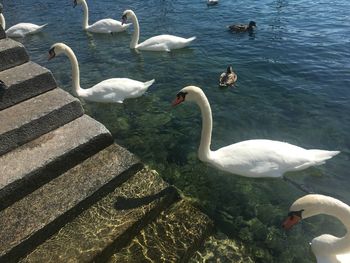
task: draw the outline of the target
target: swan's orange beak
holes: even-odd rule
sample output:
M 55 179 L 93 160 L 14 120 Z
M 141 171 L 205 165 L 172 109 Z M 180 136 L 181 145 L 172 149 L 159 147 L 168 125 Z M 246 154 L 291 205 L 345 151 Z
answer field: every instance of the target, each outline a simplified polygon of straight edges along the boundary
M 180 96 L 177 96 L 175 100 L 172 102 L 172 106 L 175 106 L 183 102 L 184 101 L 184 97 Z
M 288 216 L 286 220 L 283 222 L 282 227 L 286 230 L 288 230 L 298 223 L 301 219 L 302 218 L 296 215 L 290 215 L 292 216 Z

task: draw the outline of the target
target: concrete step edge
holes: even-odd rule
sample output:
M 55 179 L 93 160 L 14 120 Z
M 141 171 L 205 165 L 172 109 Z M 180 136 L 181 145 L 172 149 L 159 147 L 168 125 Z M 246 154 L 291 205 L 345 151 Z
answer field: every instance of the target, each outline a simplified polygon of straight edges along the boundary
M 0 155 L 1 155 L 40 136 L 65 124 L 83 115 L 84 111 L 79 100 L 73 97 L 68 93 L 58 88 L 52 90 L 30 99 L 22 102 L 4 110 L 0 111 L 0 121 L 2 124 L 0 127 Z
M 86 115 L 83 115 L 67 124 L 41 136 L 1 156 L 0 157 L 0 174 L 3 174 L 0 178 L 0 211 L 36 189 L 94 154 L 112 143 L 113 139 L 109 131 L 103 125 Z
M 56 88 L 57 86 L 56 82 L 51 72 L 47 69 L 31 61 L 6 70 L 0 72 L 0 79 L 5 83 L 5 88 L 0 88 L 0 110 L 4 109 L 25 100 L 29 99 L 47 91 Z

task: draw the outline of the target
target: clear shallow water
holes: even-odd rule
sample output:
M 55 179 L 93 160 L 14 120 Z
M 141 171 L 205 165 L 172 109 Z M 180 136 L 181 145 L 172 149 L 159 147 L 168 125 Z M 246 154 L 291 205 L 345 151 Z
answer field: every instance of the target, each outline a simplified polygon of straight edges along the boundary
M 61 56 L 47 63 L 47 51 L 54 42 L 65 42 L 74 50 L 80 63 L 82 88 L 89 87 L 104 79 L 112 77 L 127 77 L 144 81 L 155 78 L 156 82 L 143 97 L 127 101 L 122 105 L 108 105 L 86 102 L 84 106 L 88 114 L 105 124 L 112 132 L 117 142 L 129 149 L 154 168 L 158 170 L 167 181 L 174 184 L 199 203 L 215 221 L 218 228 L 232 238 L 237 238 L 250 248 L 256 262 L 313 262 L 307 243 L 315 236 L 325 232 L 344 234 L 343 228 L 328 217 L 319 217 L 308 220 L 288 234 L 280 230 L 280 224 L 290 205 L 296 198 L 305 194 L 283 180 L 252 180 L 219 172 L 198 161 L 196 154 L 200 136 L 201 122 L 199 111 L 196 106 L 186 104 L 173 108 L 169 105 L 181 87 L 192 84 L 202 87 L 211 103 L 214 121 L 212 149 L 246 139 L 263 138 L 285 141 L 308 148 L 342 150 L 341 154 L 319 167 L 288 175 L 293 180 L 316 192 L 334 196 L 350 204 L 349 177 L 350 77 L 350 2 L 346 0 L 329 2 L 324 0 L 312 1 L 220 1 L 219 5 L 208 8 L 205 1 L 112 1 L 88 1 L 90 12 L 90 23 L 107 16 L 119 19 L 124 9 L 133 9 L 139 18 L 141 30 L 140 41 L 158 34 L 167 33 L 187 37 L 195 35 L 198 39 L 188 48 L 169 53 L 147 52 L 137 53 L 129 49 L 131 31 L 111 36 L 86 34 L 81 30 L 82 12 L 80 6 L 72 8 L 72 1 L 3 0 L 4 12 L 8 27 L 18 22 L 49 23 L 43 33 L 20 40 L 27 48 L 32 60 L 50 69 L 62 88 L 71 92 L 71 74 L 68 59 Z M 237 89 L 219 89 L 217 85 L 219 76 L 226 68 L 230 63 L 238 75 Z M 226 29 L 227 25 L 237 22 L 247 22 L 254 19 L 259 27 L 254 35 L 229 33 Z

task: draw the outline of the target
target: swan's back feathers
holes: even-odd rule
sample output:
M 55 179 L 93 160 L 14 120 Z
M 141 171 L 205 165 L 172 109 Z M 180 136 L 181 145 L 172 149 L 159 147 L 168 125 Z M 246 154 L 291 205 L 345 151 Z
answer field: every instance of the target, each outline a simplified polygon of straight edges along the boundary
M 114 78 L 108 79 L 103 81 L 88 89 L 82 90 L 80 96 L 86 99 L 91 101 L 102 102 L 114 102 L 121 103 L 127 98 L 135 98 L 140 96 L 144 94 L 148 87 L 153 84 L 154 80 L 149 81 L 144 83 L 142 82 L 126 78 Z
M 6 34 L 10 37 L 23 37 L 28 34 L 33 34 L 41 31 L 47 24 L 39 25 L 41 26 L 30 23 L 20 23 L 11 27 L 6 30 Z
M 131 23 L 121 25 L 123 24 L 121 22 L 110 18 L 105 18 L 107 19 L 102 19 L 89 26 L 88 26 L 87 30 L 90 32 L 95 33 L 107 33 L 120 32 L 124 31 L 128 28 L 130 27 Z
M 269 140 L 247 140 L 221 148 L 216 151 L 211 152 L 212 161 L 208 161 L 220 169 L 232 173 L 250 177 L 279 177 L 288 171 L 294 171 L 321 164 L 321 163 L 315 161 L 314 150 L 309 150 L 284 142 Z M 317 150 L 324 158 L 326 155 L 328 159 L 339 152 L 333 152 Z
M 139 44 L 138 44 L 137 48 L 145 50 L 162 50 L 169 51 L 173 49 L 177 49 L 185 47 L 189 45 L 192 41 L 196 39 L 196 37 L 192 37 L 188 39 L 172 35 L 159 35 L 150 38 Z
M 334 254 L 334 252 L 330 251 L 327 250 L 332 248 L 331 244 L 336 240 L 339 240 L 340 238 L 327 234 L 325 234 L 320 236 L 313 239 L 311 244 L 312 250 L 317 259 L 317 263 L 349 263 L 350 261 L 350 251 L 340 254 Z
M 350 250 L 349 253 L 344 254 L 336 255 L 337 260 L 341 263 L 346 263 L 350 262 Z

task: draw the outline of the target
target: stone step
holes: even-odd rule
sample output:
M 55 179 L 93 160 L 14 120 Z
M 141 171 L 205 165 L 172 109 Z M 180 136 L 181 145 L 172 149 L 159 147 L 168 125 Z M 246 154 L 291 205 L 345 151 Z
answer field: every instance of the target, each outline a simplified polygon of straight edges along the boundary
M 136 262 L 188 262 L 194 252 L 200 248 L 205 240 L 213 230 L 213 222 L 204 214 L 185 200 L 182 200 L 165 211 L 153 222 L 147 226 L 131 241 L 129 245 L 113 255 L 108 261 L 110 263 L 129 262 L 127 263 Z
M 9 38 L 2 38 L 4 39 L 0 39 L 0 72 L 7 69 L 17 66 L 29 61 L 29 57 L 24 46 L 20 43 Z
M 57 176 L 109 145 L 113 142 L 112 136 L 104 126 L 86 115 L 84 115 L 57 129 L 43 135 L 34 140 L 23 145 L 1 156 L 0 157 L 0 211 L 8 206 Z
M 136 157 L 125 149 L 113 143 L 112 145 L 99 152 L 33 192 L 4 210 L 0 212 L 0 261 L 8 262 L 15 261 L 56 232 L 65 224 L 70 221 L 92 204 L 99 200 L 136 173 L 141 170 L 143 166 Z
M 57 88 L 50 91 L 0 111 L 0 155 L 1 155 L 21 145 L 63 125 L 82 115 L 83 115 L 83 109 L 80 103 L 80 101 L 61 89 Z
M 53 262 L 57 263 L 62 262 L 104 262 L 117 250 L 123 247 L 130 242 L 138 232 L 157 216 L 162 211 L 178 198 L 177 192 L 174 188 L 167 185 L 156 172 L 145 168 L 138 172 L 119 187 L 88 209 L 83 212 L 74 220 L 63 227 L 60 231 L 45 242 L 20 262 Z
M 47 91 L 53 89 L 57 86 L 52 74 L 49 70 L 33 62 L 28 62 L 23 64 L 0 72 L 0 79 L 4 82 L 7 87 L 0 92 L 0 110 L 11 106 L 20 102 L 38 95 Z M 15 54 L 19 53 L 17 50 Z M 0 44 L 0 50 L 1 48 L 1 43 Z M 0 40 L 0 41 L 6 41 L 4 40 Z

